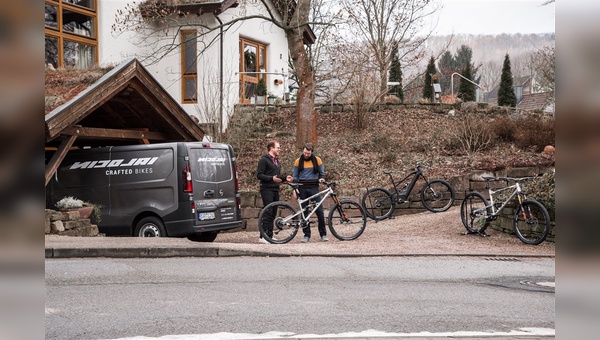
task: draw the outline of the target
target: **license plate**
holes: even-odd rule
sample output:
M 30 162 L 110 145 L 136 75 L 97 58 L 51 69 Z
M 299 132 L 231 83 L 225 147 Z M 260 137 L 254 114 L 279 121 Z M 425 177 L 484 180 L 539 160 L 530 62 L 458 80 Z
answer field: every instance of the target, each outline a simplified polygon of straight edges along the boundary
M 215 219 L 215 213 L 213 212 L 205 212 L 203 213 L 199 213 L 198 215 L 198 219 L 201 220 L 210 220 Z

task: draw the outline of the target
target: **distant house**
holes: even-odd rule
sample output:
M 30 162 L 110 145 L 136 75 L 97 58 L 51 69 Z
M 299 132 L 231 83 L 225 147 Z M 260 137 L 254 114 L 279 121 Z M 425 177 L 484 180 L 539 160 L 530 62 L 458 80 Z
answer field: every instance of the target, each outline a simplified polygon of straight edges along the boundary
M 513 79 L 513 90 L 517 99 L 517 104 L 516 108 L 522 110 L 537 111 L 549 113 L 550 112 L 554 112 L 553 98 L 551 92 L 536 92 L 535 89 L 539 87 L 534 78 L 530 76 L 525 76 L 523 77 L 517 77 Z M 485 101 L 490 105 L 498 105 L 498 96 L 499 84 L 490 91 L 485 94 Z
M 532 90 L 534 87 L 535 82 L 532 76 L 525 76 L 523 77 L 517 77 L 513 79 L 513 90 L 517 98 L 517 103 L 521 101 L 523 95 L 529 94 L 533 92 Z M 498 93 L 500 85 L 498 84 L 491 90 L 485 94 L 485 101 L 491 105 L 497 105 Z
M 261 2 L 242 2 L 234 0 L 147 0 L 143 1 L 125 0 L 119 1 L 73 0 L 65 1 L 45 0 L 45 65 L 54 68 L 70 68 L 85 69 L 97 65 L 103 66 L 116 65 L 131 57 L 138 58 L 148 71 L 188 114 L 197 117 L 202 124 L 219 124 L 224 129 L 235 105 L 256 103 L 255 91 L 259 78 L 265 77 L 268 91 L 282 97 L 287 88 L 286 80 L 288 72 L 288 49 L 285 31 L 270 22 L 262 19 L 241 20 L 224 30 L 214 29 L 204 38 L 199 38 L 201 30 L 210 30 L 233 19 L 253 15 L 269 16 L 267 9 Z M 190 24 L 179 29 L 167 29 L 160 38 L 140 32 L 125 32 L 119 36 L 114 33 L 112 27 L 117 16 L 122 16 L 128 5 L 140 6 L 149 4 L 169 7 L 190 18 Z M 171 43 L 176 47 L 155 63 L 139 58 L 158 51 Z M 304 35 L 306 45 L 314 42 L 314 34 L 309 28 Z M 277 1 L 269 2 L 271 12 L 277 15 Z M 151 24 L 152 29 L 160 28 L 159 24 Z
M 534 93 L 523 95 L 522 100 L 518 103 L 516 107 L 518 110 L 531 111 L 537 111 L 545 113 L 554 113 L 554 103 L 552 95 L 552 92 L 543 92 L 539 93 Z

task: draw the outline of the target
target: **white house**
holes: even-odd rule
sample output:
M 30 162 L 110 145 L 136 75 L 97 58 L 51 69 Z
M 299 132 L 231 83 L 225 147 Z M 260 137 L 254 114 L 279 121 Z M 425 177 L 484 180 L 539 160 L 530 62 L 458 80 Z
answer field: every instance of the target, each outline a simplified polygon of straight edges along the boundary
M 268 16 L 266 8 L 261 1 L 209 0 L 45 0 L 45 63 L 57 68 L 65 67 L 88 68 L 94 65 L 115 65 L 127 58 L 136 57 L 183 108 L 189 114 L 195 116 L 203 123 L 221 125 L 224 131 L 235 104 L 251 104 L 256 102 L 255 89 L 260 77 L 265 77 L 268 92 L 282 98 L 287 89 L 288 57 L 287 39 L 283 30 L 272 23 L 263 19 L 240 20 L 222 29 L 218 28 L 221 23 L 228 23 L 240 18 L 256 14 Z M 185 26 L 168 28 L 164 23 L 148 23 L 144 29 L 135 31 L 127 29 L 119 33 L 113 27 L 133 5 L 137 7 L 141 3 L 156 9 L 156 3 L 177 11 L 181 14 L 165 18 L 165 22 L 185 21 Z M 127 24 L 143 17 L 139 15 L 121 21 Z M 305 37 L 308 44 L 315 40 L 311 30 Z M 279 15 L 274 3 L 268 2 L 272 12 Z

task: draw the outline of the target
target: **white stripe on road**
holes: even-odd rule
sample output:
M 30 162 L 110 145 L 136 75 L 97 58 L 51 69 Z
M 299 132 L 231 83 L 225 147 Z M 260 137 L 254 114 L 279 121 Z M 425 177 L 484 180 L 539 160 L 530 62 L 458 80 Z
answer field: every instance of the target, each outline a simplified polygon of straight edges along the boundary
M 258 334 L 230 333 L 196 334 L 174 335 L 167 335 L 159 337 L 146 337 L 142 336 L 114 339 L 112 340 L 150 340 L 154 339 L 161 340 L 191 340 L 244 339 L 320 339 L 324 338 L 331 339 L 374 338 L 414 337 L 473 337 L 496 336 L 555 336 L 555 330 L 547 328 L 521 328 L 518 330 L 512 330 L 509 332 L 484 332 L 468 331 L 448 332 L 432 333 L 428 332 L 410 333 L 393 333 L 374 330 L 368 330 L 360 332 L 353 332 L 334 334 L 297 334 L 289 332 L 270 332 Z

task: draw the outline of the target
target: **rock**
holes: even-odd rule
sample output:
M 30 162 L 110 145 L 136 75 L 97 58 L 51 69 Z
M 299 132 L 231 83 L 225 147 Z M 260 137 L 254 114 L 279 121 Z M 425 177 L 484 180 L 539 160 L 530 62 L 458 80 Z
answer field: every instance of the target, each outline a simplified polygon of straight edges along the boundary
M 65 230 L 65 228 L 62 221 L 59 220 L 51 222 L 51 231 L 54 232 L 58 233 L 59 232 L 64 232 Z

